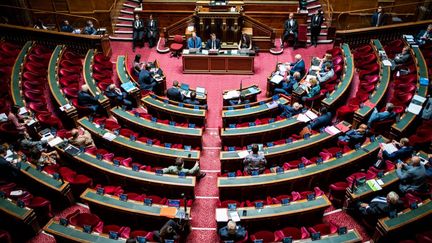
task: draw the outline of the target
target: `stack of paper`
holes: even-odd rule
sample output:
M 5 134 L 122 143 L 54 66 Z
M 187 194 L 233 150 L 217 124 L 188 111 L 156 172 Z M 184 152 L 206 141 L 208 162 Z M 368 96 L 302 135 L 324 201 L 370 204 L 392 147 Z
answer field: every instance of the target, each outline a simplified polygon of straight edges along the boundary
M 392 66 L 391 62 L 390 61 L 386 59 L 387 60 L 383 60 L 382 62 L 384 66 Z
M 278 65 L 278 69 L 281 73 L 285 73 L 287 70 L 286 66 L 284 65 L 286 64 L 280 64 Z
M 121 87 L 127 92 L 129 92 L 136 88 L 134 84 L 135 83 L 133 83 L 130 81 L 122 84 L 121 83 Z
M 203 49 L 202 52 L 203 55 L 208 55 L 209 53 L 209 51 L 205 49 Z
M 19 115 L 23 115 L 28 113 L 27 109 L 25 108 L 27 107 L 21 107 L 19 110 Z
M 413 103 L 410 103 L 407 109 L 407 111 L 416 115 L 418 115 L 420 112 L 422 108 L 422 107 L 423 106 L 419 105 Z
M 232 221 L 233 220 L 235 222 L 239 222 L 240 220 L 240 218 L 237 211 L 233 211 L 229 212 L 229 215 Z
M 199 93 L 204 95 L 206 92 L 205 88 L 199 87 L 196 88 L 196 93 Z
M 326 132 L 331 135 L 334 135 L 340 133 L 341 131 L 334 126 L 329 126 L 324 129 L 325 131 Z
M 304 114 L 300 114 L 297 116 L 297 120 L 302 122 L 306 122 L 305 123 L 310 121 L 310 118 L 308 117 Z
M 240 151 L 239 150 L 238 155 L 240 158 L 244 158 L 249 155 L 249 152 L 246 150 L 242 150 L 244 151 Z
M 64 105 L 60 107 L 59 107 L 61 111 L 65 111 L 73 107 L 69 104 L 66 104 Z
M 398 151 L 398 150 L 393 143 L 381 143 L 383 150 L 390 154 L 394 152 Z
M 375 179 L 371 179 L 371 180 L 366 181 L 366 184 L 374 191 L 382 190 L 382 188 Z
M 116 135 L 112 133 L 108 132 L 104 134 L 103 137 L 105 139 L 109 141 L 111 141 L 115 139 L 116 137 Z
M 313 111 L 309 110 L 304 114 L 312 120 L 316 119 L 318 117 L 317 114 L 316 115 Z
M 266 103 L 266 106 L 270 109 L 272 109 L 278 107 L 278 102 L 276 101 L 271 101 L 273 102 Z
M 223 95 L 224 100 L 225 99 L 229 99 L 238 98 L 240 94 L 240 92 L 236 90 L 233 90 L 229 91 Z
M 226 208 L 216 208 L 216 218 L 217 222 L 227 222 L 229 220 L 228 215 L 228 209 Z
M 270 81 L 276 84 L 278 84 L 282 81 L 284 77 L 280 75 L 274 75 L 271 79 Z
M 63 139 L 59 137 L 55 137 L 55 138 L 49 141 L 48 144 L 50 147 L 54 147 L 63 142 Z
M 183 54 L 189 54 L 189 50 L 188 49 L 184 49 L 183 52 Z

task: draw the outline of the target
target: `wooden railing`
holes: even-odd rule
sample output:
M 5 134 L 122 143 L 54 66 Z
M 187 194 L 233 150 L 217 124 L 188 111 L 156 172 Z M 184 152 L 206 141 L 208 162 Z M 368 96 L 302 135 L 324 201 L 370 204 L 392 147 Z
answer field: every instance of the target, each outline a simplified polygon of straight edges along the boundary
M 355 48 L 357 46 L 369 43 L 371 39 L 378 39 L 384 43 L 393 40 L 400 38 L 403 35 L 417 35 L 419 31 L 426 28 L 428 24 L 432 24 L 432 20 L 426 20 L 422 21 L 412 22 L 407 23 L 387 25 L 386 26 L 376 27 L 361 28 L 353 30 L 340 30 L 336 31 L 335 40 L 335 45 L 339 45 L 341 43 L 345 43 L 349 44 L 351 48 Z
M 166 27 L 164 27 L 162 32 L 167 40 L 168 41 L 172 41 L 175 35 L 180 35 L 184 36 L 186 28 L 191 24 L 193 23 L 193 19 L 194 15 L 189 15 L 189 16 L 182 19 Z
M 266 50 L 266 51 L 274 47 L 274 40 L 276 36 L 276 30 L 268 26 L 253 18 L 246 15 L 243 15 L 243 25 L 241 26 L 251 26 L 253 29 L 253 33 L 252 40 L 254 44 L 254 45 L 258 46 L 261 50 Z
M 13 43 L 23 43 L 27 41 L 35 41 L 43 45 L 53 48 L 58 45 L 64 44 L 83 56 L 89 49 L 97 49 L 103 52 L 105 56 L 111 56 L 111 49 L 109 40 L 107 35 L 102 36 L 74 34 L 55 31 L 34 29 L 30 27 L 23 27 L 14 25 L 0 24 L 0 37 L 5 39 Z

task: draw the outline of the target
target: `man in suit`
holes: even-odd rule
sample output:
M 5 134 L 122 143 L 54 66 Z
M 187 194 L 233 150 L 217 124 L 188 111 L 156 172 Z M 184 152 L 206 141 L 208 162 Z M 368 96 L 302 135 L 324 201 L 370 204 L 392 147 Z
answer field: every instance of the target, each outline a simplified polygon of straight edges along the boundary
M 197 36 L 195 30 L 194 32 L 193 30 L 192 35 L 187 41 L 188 47 L 190 49 L 201 49 L 202 47 L 202 43 L 201 38 Z
M 136 14 L 133 23 L 133 50 L 135 53 L 135 48 L 138 42 L 142 42 L 144 37 L 144 24 L 142 18 L 141 20 L 138 14 Z
M 229 100 L 230 107 L 231 106 L 246 104 L 250 103 L 250 100 L 247 100 L 244 94 L 241 94 L 238 99 L 235 99 Z
M 385 120 L 389 119 L 393 119 L 396 115 L 396 114 L 397 113 L 393 112 L 394 106 L 392 103 L 387 103 L 386 106 L 386 110 L 382 112 L 378 112 L 377 108 L 375 107 L 368 121 L 368 127 L 370 127 L 376 122 Z
M 320 83 L 323 83 L 329 80 L 334 77 L 335 74 L 331 64 L 327 63 L 324 67 L 324 71 L 322 72 L 317 72 L 317 78 Z
M 409 46 L 405 46 L 402 50 L 402 52 L 397 54 L 396 55 L 394 59 L 390 60 L 390 61 L 392 64 L 391 69 L 394 70 L 399 66 L 405 64 L 410 58 L 411 57 L 410 52 L 410 48 Z
M 399 189 L 401 192 L 406 193 L 411 191 L 420 192 L 426 192 L 428 188 L 426 181 L 426 172 L 425 168 L 421 163 L 420 157 L 416 156 L 412 156 L 408 164 L 402 163 L 396 163 L 396 174 L 400 180 Z
M 153 78 L 149 70 L 148 71 L 145 65 L 140 71 L 138 77 L 138 83 L 140 87 L 141 90 L 146 90 L 153 91 L 154 87 L 157 85 L 157 81 Z
M 295 49 L 297 48 L 298 30 L 298 26 L 297 22 L 294 18 L 294 13 L 290 13 L 289 15 L 289 19 L 285 21 L 284 26 L 284 33 L 282 39 L 281 48 L 285 47 L 284 46 L 284 42 L 291 36 L 293 36 L 294 41 L 293 48 Z
M 376 219 L 386 216 L 392 211 L 396 211 L 400 209 L 401 203 L 399 199 L 399 195 L 395 192 L 392 191 L 388 193 L 386 197 L 379 196 L 372 199 L 369 204 L 367 203 L 361 203 L 363 202 L 358 203 L 358 209 L 363 216 L 371 216 L 375 218 Z
M 294 63 L 290 63 L 289 72 L 290 70 L 290 75 L 292 75 L 296 72 L 299 72 L 301 76 L 304 76 L 305 72 L 305 63 L 300 54 L 296 54 L 295 57 L 295 61 Z
M 412 155 L 413 151 L 413 147 L 409 145 L 409 139 L 407 138 L 401 138 L 399 142 L 393 140 L 392 142 L 394 146 L 398 148 L 398 150 L 391 153 L 390 153 L 385 150 L 381 150 L 382 158 L 388 160 L 395 161 L 399 159 L 404 160 L 408 158 Z
M 310 122 L 309 127 L 312 130 L 318 131 L 320 129 L 327 126 L 331 125 L 332 121 L 332 113 L 329 111 L 328 111 L 326 107 L 322 107 L 320 111 L 320 116 Z
M 215 35 L 217 34 L 213 33 L 212 32 L 211 37 L 207 42 L 206 45 L 206 49 L 211 50 L 209 49 L 214 49 L 219 50 L 221 47 L 221 43 L 219 39 L 215 37 L 217 36 Z
M 179 82 L 176 80 L 173 81 L 173 86 L 171 88 L 167 89 L 167 95 L 168 99 L 179 102 L 183 102 L 184 98 L 184 97 L 179 88 Z
M 260 175 L 261 174 L 263 173 L 266 167 L 267 162 L 263 154 L 259 154 L 259 148 L 257 144 L 253 144 L 252 147 L 252 153 L 251 153 L 245 157 L 243 162 L 244 166 L 244 171 L 251 175 L 253 171 L 257 171 Z
M 417 36 L 416 35 L 416 40 L 419 45 L 421 46 L 425 44 L 430 43 L 432 42 L 432 24 L 429 24 L 426 30 L 421 30 Z
M 94 113 L 95 113 L 102 108 L 101 107 L 98 101 L 99 97 L 99 94 L 98 94 L 94 97 L 89 93 L 89 89 L 87 85 L 83 85 L 82 84 L 81 89 L 78 93 L 78 99 L 77 97 L 78 103 L 78 105 L 86 107 L 90 109 Z
M 338 139 L 340 143 L 345 143 L 351 147 L 355 145 L 360 143 L 361 144 L 365 141 L 366 137 L 367 129 L 368 128 L 366 124 L 362 124 L 360 125 L 359 125 L 358 129 L 352 129 L 346 132 L 345 135 L 339 136 Z
M 191 91 L 190 96 L 191 97 L 186 99 L 185 98 L 184 103 L 194 105 L 200 105 L 200 103 L 196 98 L 196 93 L 195 91 Z
M 184 168 L 184 162 L 182 158 L 177 158 L 175 162 L 175 165 L 165 168 L 161 171 L 165 174 L 172 174 L 177 175 L 181 172 L 185 173 L 186 175 L 190 175 L 197 176 L 198 179 L 204 178 L 203 177 L 207 174 L 200 171 L 199 162 L 197 161 L 193 167 L 194 168 L 188 169 Z
M 71 136 L 73 136 L 69 139 L 69 143 L 78 147 L 94 147 L 95 145 L 91 135 L 88 131 L 81 127 L 76 128 L 78 129 L 72 129 L 71 132 Z
M 128 110 L 132 108 L 132 103 L 127 97 L 128 94 L 126 92 L 122 91 L 113 84 L 111 84 L 106 88 L 105 93 L 105 95 L 109 98 L 113 100 L 115 104 L 120 104 L 126 106 L 126 107 Z
M 371 25 L 372 27 L 376 27 L 383 26 L 385 23 L 386 14 L 383 11 L 381 6 L 378 6 L 377 10 L 372 16 L 372 21 Z
M 15 159 L 10 159 L 11 157 L 6 158 L 7 150 L 3 145 L 0 145 L 0 178 L 13 179 L 17 177 L 19 173 L 19 169 L 16 167 L 16 163 L 21 162 L 21 156 L 16 154 L 17 158 Z
M 219 235 L 222 241 L 235 241 L 233 242 L 239 241 L 245 238 L 246 236 L 246 232 L 245 228 L 241 226 L 237 226 L 235 222 L 231 220 L 229 220 L 226 226 L 219 229 Z
M 83 30 L 83 34 L 91 35 L 95 35 L 97 31 L 94 27 L 94 26 L 91 20 L 88 20 L 86 23 L 86 25 Z
M 69 24 L 68 20 L 64 20 L 60 30 L 61 32 L 65 32 L 72 33 L 74 32 L 74 28 Z
M 290 118 L 295 115 L 300 114 L 302 111 L 303 106 L 297 102 L 295 102 L 292 106 L 288 104 L 286 105 L 278 104 L 279 111 L 280 110 L 282 110 L 282 112 L 280 116 L 288 118 Z
M 311 45 L 314 45 L 316 48 L 318 41 L 318 37 L 321 31 L 321 27 L 323 23 L 324 19 L 323 14 L 323 10 L 321 9 L 319 9 L 317 13 L 311 16 L 311 23 L 310 27 L 311 31 Z
M 156 40 L 158 32 L 158 24 L 156 20 L 154 20 L 152 14 L 150 14 L 149 19 L 147 22 L 146 29 L 146 33 L 147 39 L 149 43 L 149 47 L 151 48 L 155 46 L 157 41 Z
M 239 51 L 241 49 L 247 49 L 251 50 L 252 48 L 252 41 L 249 35 L 246 34 L 248 33 L 242 32 L 242 35 L 239 42 L 238 47 Z
M 301 80 L 301 76 L 300 72 L 294 72 L 294 74 L 289 76 L 285 81 L 281 82 L 281 86 L 277 88 L 274 89 L 274 94 L 280 94 L 291 95 L 293 88 L 293 86 Z

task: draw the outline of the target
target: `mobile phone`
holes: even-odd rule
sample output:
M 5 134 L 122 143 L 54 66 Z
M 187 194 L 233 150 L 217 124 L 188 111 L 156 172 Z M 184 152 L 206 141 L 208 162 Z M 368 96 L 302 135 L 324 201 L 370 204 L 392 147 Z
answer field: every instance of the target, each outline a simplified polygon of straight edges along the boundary
M 247 216 L 247 212 L 248 211 L 244 210 L 243 209 L 242 216 Z

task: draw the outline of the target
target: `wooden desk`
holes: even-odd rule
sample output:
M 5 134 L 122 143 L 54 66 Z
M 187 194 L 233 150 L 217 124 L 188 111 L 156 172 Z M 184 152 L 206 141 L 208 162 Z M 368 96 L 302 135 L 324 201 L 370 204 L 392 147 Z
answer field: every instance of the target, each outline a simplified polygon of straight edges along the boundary
M 417 209 L 405 209 L 400 215 L 399 213 L 397 217 L 393 218 L 386 217 L 378 220 L 375 233 L 373 237 L 374 242 L 378 242 L 379 238 L 386 237 L 392 234 L 397 234 L 397 232 L 409 226 L 414 227 L 414 224 L 418 223 L 427 217 L 432 214 L 432 204 L 431 199 L 427 199 L 421 203 L 423 205 L 419 205 Z
M 58 77 L 58 73 L 60 61 L 63 51 L 65 47 L 64 45 L 58 45 L 54 50 L 51 56 L 48 67 L 48 82 L 51 93 L 56 101 L 58 106 L 60 107 L 71 103 L 65 96 L 61 90 Z M 64 111 L 67 117 L 68 117 L 74 121 L 76 121 L 78 114 L 76 107 L 72 106 L 71 108 Z
M 223 177 L 218 177 L 218 186 L 220 193 L 221 200 L 226 200 L 222 198 L 233 199 L 226 196 L 228 194 L 241 196 L 241 194 L 248 195 L 247 193 L 252 193 L 257 194 L 257 189 L 262 188 L 267 191 L 263 195 L 270 195 L 275 193 L 273 188 L 282 187 L 283 185 L 283 190 L 299 190 L 299 188 L 295 187 L 295 183 L 299 184 L 299 187 L 306 188 L 311 188 L 307 186 L 311 183 L 312 179 L 317 181 L 320 177 L 329 178 L 339 172 L 339 169 L 354 164 L 359 161 L 366 159 L 376 154 L 379 149 L 379 143 L 384 141 L 382 137 L 378 137 L 374 142 L 365 144 L 358 150 L 353 150 L 345 154 L 340 158 L 332 158 L 319 165 L 313 164 L 301 169 L 295 169 L 287 170 L 280 174 L 277 173 L 263 174 L 256 176 L 241 176 L 233 178 Z M 243 193 L 238 193 L 240 189 Z
M 353 77 L 354 71 L 354 60 L 349 47 L 348 44 L 342 44 L 341 47 L 343 52 L 344 62 L 344 71 L 341 77 L 341 81 L 335 88 L 335 90 L 322 100 L 321 103 L 324 106 L 330 109 L 337 107 L 344 99 L 349 93 L 349 89 L 351 85 Z
M 99 103 L 106 109 L 110 106 L 110 102 L 108 98 L 99 89 L 96 84 L 96 81 L 93 77 L 93 59 L 95 54 L 95 50 L 91 49 L 89 49 L 84 59 L 83 70 L 83 76 L 85 83 L 88 87 L 91 95 L 96 96 L 96 94 L 99 94 Z
M 9 229 L 11 231 L 16 230 L 13 225 L 20 228 L 24 231 L 20 233 L 29 234 L 31 231 L 31 235 L 37 234 L 39 232 L 40 228 L 39 224 L 36 218 L 36 214 L 33 209 L 26 207 L 21 208 L 16 205 L 16 202 L 6 197 L 7 198 L 0 198 L 0 212 L 2 216 L 2 225 L 8 223 L 4 226 L 12 227 Z
M 138 105 L 141 96 L 141 92 L 140 91 L 139 86 L 136 81 L 132 79 L 132 78 L 127 70 L 125 56 L 120 55 L 117 57 L 116 68 L 117 75 L 121 84 L 120 85 L 125 83 L 130 82 L 134 83 L 135 87 L 134 89 L 128 92 L 136 101 Z
M 381 66 L 380 71 L 380 80 L 376 86 L 376 90 L 371 94 L 371 98 L 369 100 L 374 106 L 374 107 L 364 106 L 356 111 L 354 115 L 353 127 L 357 127 L 360 123 L 367 122 L 367 118 L 373 110 L 373 108 L 378 106 L 382 102 L 384 101 L 384 97 L 387 91 L 388 85 L 389 87 L 391 73 L 390 72 L 390 67 L 384 65 L 379 61 L 378 61 Z M 384 49 L 379 40 L 375 39 L 371 41 L 373 46 L 375 50 L 377 56 L 379 57 L 378 52 L 379 51 Z
M 131 217 L 136 217 L 138 216 L 141 220 L 145 219 L 149 220 L 149 217 L 161 221 L 166 221 L 168 220 L 167 216 L 161 215 L 161 208 L 170 208 L 178 212 L 180 211 L 184 212 L 184 207 L 181 207 L 180 210 L 176 208 L 158 204 L 153 204 L 150 206 L 145 205 L 143 202 L 139 201 L 130 200 L 124 201 L 120 200 L 119 197 L 107 194 L 100 195 L 93 189 L 88 188 L 81 194 L 80 198 L 84 201 L 88 203 L 92 211 L 96 208 L 102 213 L 113 213 L 120 217 L 124 217 L 125 213 Z M 190 215 L 190 209 L 192 208 L 188 207 L 186 212 Z M 179 218 L 179 216 L 176 212 L 175 218 Z
M 141 117 L 137 117 L 131 112 L 123 110 L 117 107 L 111 109 L 111 114 L 115 116 L 121 123 L 125 123 L 129 126 L 151 133 L 151 135 L 160 139 L 165 140 L 169 139 L 170 142 L 202 147 L 202 140 L 203 128 L 191 128 L 171 125 L 158 122 L 154 122 L 150 120 L 145 119 Z
M 414 61 L 417 67 L 417 74 L 418 78 L 417 87 L 417 95 L 424 97 L 428 96 L 428 86 L 420 85 L 420 78 L 428 78 L 428 68 L 425 60 L 423 55 L 421 51 L 418 47 L 411 47 L 411 52 L 414 57 Z M 410 128 L 417 116 L 417 115 L 409 112 L 405 112 L 396 123 L 392 125 L 391 130 L 391 135 L 398 138 L 403 135 L 406 130 Z
M 22 86 L 21 88 L 22 82 L 21 84 L 22 77 L 21 77 L 23 69 L 23 65 L 25 61 L 27 54 L 31 52 L 30 51 L 32 47 L 34 42 L 32 41 L 27 41 L 23 47 L 22 48 L 15 61 L 11 74 L 10 87 L 13 104 L 18 106 L 23 107 L 26 105 L 25 100 L 22 94 Z
M 239 96 L 238 96 L 234 98 L 225 98 L 225 95 L 232 90 L 224 90 L 222 94 L 224 96 L 223 98 L 223 102 L 224 108 L 228 109 L 230 107 L 235 108 L 239 108 L 249 104 L 236 105 L 232 106 L 230 103 L 231 100 L 235 100 L 238 101 L 241 94 L 245 97 L 245 100 L 249 100 L 249 102 L 256 102 L 257 98 L 257 95 L 261 93 L 261 89 L 256 85 L 252 85 L 248 87 L 243 87 L 240 91 L 240 89 L 235 90 L 238 92 Z M 229 107 L 224 107 L 227 106 Z
M 56 150 L 62 155 L 71 158 L 73 162 L 81 164 L 100 172 L 104 173 L 117 178 L 124 182 L 125 180 L 129 182 L 128 184 L 136 186 L 138 184 L 147 186 L 147 188 L 157 193 L 163 188 L 165 195 L 174 195 L 178 197 L 179 191 L 185 192 L 185 193 L 193 198 L 196 179 L 192 176 L 187 176 L 183 178 L 176 175 L 171 175 L 165 174 L 161 176 L 157 175 L 153 172 L 143 171 L 145 170 L 135 171 L 131 169 L 123 166 L 114 166 L 113 162 L 102 159 L 102 160 L 97 159 L 95 156 L 87 153 L 80 153 L 76 156 L 72 156 L 66 153 L 63 149 L 56 147 Z
M 145 143 L 138 141 L 132 141 L 128 138 L 120 135 L 108 143 L 110 145 L 115 145 L 125 153 L 124 149 L 135 152 L 139 154 L 149 156 L 156 159 L 160 160 L 158 164 L 158 162 L 147 157 L 146 163 L 159 166 L 167 166 L 172 165 L 176 158 L 180 157 L 187 161 L 191 162 L 188 164 L 193 164 L 200 159 L 200 151 L 194 150 L 189 151 L 182 149 L 167 148 L 162 146 L 154 145 L 149 145 Z M 111 132 L 107 130 L 99 127 L 94 123 L 89 121 L 88 118 L 85 117 L 78 120 L 78 124 L 87 129 L 93 136 L 105 141 L 108 141 L 103 138 L 104 133 Z
M 223 74 L 254 74 L 254 57 L 246 55 L 234 55 L 226 54 L 214 55 L 192 54 L 182 54 L 183 68 L 183 73 L 200 73 Z
M 67 203 L 71 204 L 75 201 L 72 194 L 71 189 L 69 182 L 54 179 L 52 175 L 42 171 L 38 171 L 35 165 L 34 165 L 29 162 L 21 162 L 21 169 L 22 174 L 32 181 L 32 185 L 37 184 L 43 191 L 44 195 L 49 194 L 51 199 L 56 199 L 57 202 L 59 195 L 64 198 Z

